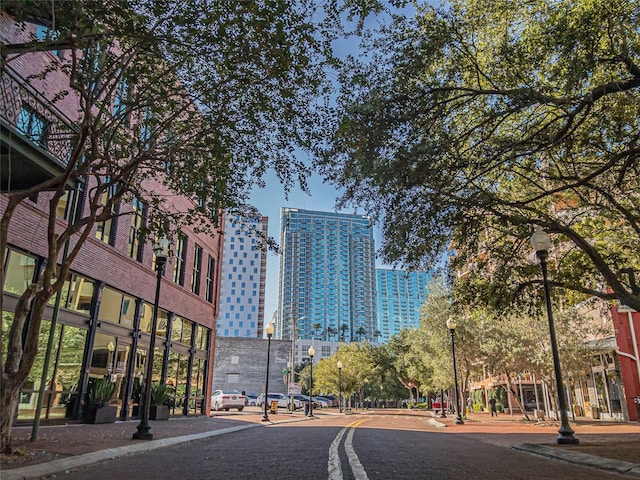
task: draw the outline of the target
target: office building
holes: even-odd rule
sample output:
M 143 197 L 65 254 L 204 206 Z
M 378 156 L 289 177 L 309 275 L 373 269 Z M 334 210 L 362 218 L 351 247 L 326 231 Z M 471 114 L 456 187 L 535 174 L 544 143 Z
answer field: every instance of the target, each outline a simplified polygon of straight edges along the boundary
M 284 207 L 281 211 L 281 247 L 278 315 L 275 336 L 280 339 L 291 339 L 295 327 L 298 339 L 312 339 L 350 341 L 373 340 L 376 327 L 376 309 L 375 252 L 371 221 L 367 216 L 313 211 Z
M 220 311 L 217 324 L 217 335 L 224 337 L 262 338 L 264 318 L 264 306 L 266 267 L 266 253 L 264 240 L 268 234 L 268 217 L 261 217 L 246 224 L 240 224 L 236 218 L 227 218 L 225 224 L 222 273 L 221 282 Z
M 420 306 L 426 299 L 427 284 L 430 280 L 429 274 L 422 272 L 414 272 L 386 269 L 377 269 L 377 330 L 379 334 L 379 341 L 385 343 L 402 329 L 417 328 L 420 322 Z

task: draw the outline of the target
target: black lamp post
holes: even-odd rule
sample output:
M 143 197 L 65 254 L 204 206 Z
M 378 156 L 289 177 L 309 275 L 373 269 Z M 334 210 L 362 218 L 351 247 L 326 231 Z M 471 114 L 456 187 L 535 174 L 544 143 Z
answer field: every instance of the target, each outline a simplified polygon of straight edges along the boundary
M 339 413 L 343 413 L 342 402 L 342 389 L 341 374 L 342 366 L 343 366 L 341 361 L 338 361 L 337 363 L 339 375 Z
M 557 439 L 557 444 L 579 444 L 579 440 L 574 435 L 574 430 L 570 427 L 568 418 L 566 398 L 562 381 L 562 376 L 551 305 L 550 289 L 548 281 L 547 266 L 548 250 L 550 246 L 550 239 L 540 226 L 536 226 L 534 232 L 531 237 L 531 243 L 540 262 L 543 277 L 546 305 L 550 334 L 556 384 L 561 421 L 561 426 L 559 430 L 559 435 Z
M 446 324 L 449 331 L 451 337 L 452 353 L 453 360 L 454 382 L 454 398 L 456 410 L 456 417 L 454 423 L 457 424 L 462 424 L 464 423 L 461 416 L 459 398 L 458 389 L 457 370 L 455 352 L 455 330 L 457 325 L 454 318 L 451 317 L 447 319 Z
M 273 323 L 269 323 L 265 328 L 268 341 L 267 354 L 267 359 L 266 374 L 265 385 L 264 410 L 262 421 L 269 421 L 267 412 L 268 396 L 269 370 L 270 358 L 270 341 L 272 337 L 274 331 L 274 327 Z
M 132 436 L 133 439 L 147 440 L 153 440 L 153 434 L 150 432 L 151 428 L 149 421 L 153 369 L 157 322 L 161 284 L 161 280 L 166 266 L 167 259 L 170 255 L 170 241 L 163 237 L 158 239 L 154 248 L 156 252 L 156 286 L 154 306 L 151 324 L 151 331 L 148 351 L 146 360 L 143 398 L 143 402 L 141 410 L 141 420 L 137 427 L 137 431 Z
M 441 393 L 440 398 L 440 418 L 446 418 L 444 403 L 444 393 L 443 388 L 441 388 L 440 393 Z
M 313 359 L 315 352 L 314 346 L 311 346 L 308 351 L 310 358 L 310 371 L 309 394 L 309 406 L 308 411 L 309 409 L 308 417 L 313 419 L 313 404 L 312 400 L 313 378 Z

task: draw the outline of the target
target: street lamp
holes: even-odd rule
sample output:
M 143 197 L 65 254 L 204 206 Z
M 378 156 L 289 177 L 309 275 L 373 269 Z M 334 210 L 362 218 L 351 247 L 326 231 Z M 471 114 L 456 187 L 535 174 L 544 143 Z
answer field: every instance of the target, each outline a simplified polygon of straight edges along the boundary
M 530 239 L 533 247 L 540 262 L 543 277 L 546 305 L 550 334 L 556 384 L 561 421 L 561 426 L 558 431 L 559 435 L 557 439 L 557 444 L 579 444 L 579 439 L 574 436 L 574 430 L 570 427 L 568 418 L 566 398 L 562 381 L 562 376 L 551 305 L 550 289 L 548 281 L 547 270 L 547 266 L 548 250 L 550 246 L 550 238 L 540 226 L 535 226 L 535 230 Z
M 141 420 L 137 427 L 137 431 L 132 436 L 133 439 L 147 440 L 153 440 L 153 434 L 150 432 L 151 428 L 149 421 L 153 369 L 157 322 L 161 284 L 161 280 L 166 266 L 167 259 L 170 255 L 170 241 L 166 238 L 161 236 L 156 242 L 153 249 L 156 253 L 156 286 L 154 306 L 152 317 L 149 347 L 146 360 L 144 386 L 143 402 L 141 412 Z
M 309 356 L 311 361 L 310 364 L 310 371 L 309 394 L 309 409 L 308 417 L 313 419 L 313 404 L 312 399 L 313 377 L 313 359 L 315 352 L 314 346 L 311 346 L 308 351 Z
M 453 317 L 449 317 L 446 322 L 447 327 L 449 331 L 451 337 L 452 353 L 453 360 L 454 382 L 454 397 L 456 409 L 456 417 L 454 423 L 457 424 L 462 424 L 464 423 L 461 416 L 458 389 L 457 370 L 455 352 L 455 330 L 457 325 L 455 320 Z
M 338 361 L 337 364 L 339 375 L 339 413 L 343 413 L 342 402 L 342 387 L 341 374 L 342 366 L 343 366 L 341 361 Z
M 267 412 L 268 394 L 269 371 L 270 357 L 270 344 L 271 338 L 274 332 L 274 327 L 273 323 L 269 323 L 265 328 L 268 341 L 267 354 L 267 359 L 266 374 L 265 385 L 264 410 L 262 421 L 269 421 Z

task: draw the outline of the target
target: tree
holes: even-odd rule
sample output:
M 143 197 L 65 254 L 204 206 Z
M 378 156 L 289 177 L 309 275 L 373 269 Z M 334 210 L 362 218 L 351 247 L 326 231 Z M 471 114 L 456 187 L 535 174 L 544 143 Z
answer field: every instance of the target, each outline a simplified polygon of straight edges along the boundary
M 316 338 L 320 338 L 319 337 L 318 333 L 322 327 L 322 324 L 318 322 L 313 324 L 312 327 L 314 330 L 314 335 Z
M 361 326 L 357 328 L 355 333 L 359 336 L 358 337 L 359 341 L 361 341 L 364 334 L 365 335 L 367 333 L 366 329 L 362 326 Z
M 603 4 L 589 0 L 554 2 L 539 0 L 518 4 L 505 0 L 455 0 L 442 7 L 423 6 L 412 21 L 399 18 L 370 45 L 366 63 L 353 60 L 343 72 L 342 115 L 330 146 L 322 154 L 320 166 L 326 177 L 345 190 L 340 205 L 356 204 L 383 224 L 382 254 L 386 261 L 427 267 L 435 263 L 440 253 L 453 245 L 457 254 L 453 267 L 468 270 L 471 282 L 477 280 L 474 300 L 508 303 L 529 284 L 540 283 L 539 271 L 526 262 L 532 225 L 539 225 L 552 235 L 552 284 L 590 296 L 617 300 L 640 311 L 640 289 L 635 278 L 640 268 L 640 257 L 634 245 L 640 244 L 640 184 L 637 105 L 640 99 L 640 22 L 635 1 L 625 0 Z
M 337 362 L 342 361 L 341 379 L 342 391 L 347 398 L 352 394 L 361 391 L 365 383 L 365 379 L 373 378 L 375 374 L 373 358 L 370 351 L 370 345 L 366 343 L 351 343 L 347 345 L 341 345 L 337 352 L 331 357 L 322 359 L 314 368 L 314 392 L 339 392 L 339 383 Z M 305 368 L 301 375 L 303 384 L 309 385 L 310 368 Z
M 328 327 L 327 327 L 326 331 L 329 338 L 335 338 L 336 335 L 337 337 L 338 332 L 337 328 L 330 326 Z
M 346 338 L 346 334 L 349 330 L 349 326 L 347 323 L 343 323 L 340 328 L 341 333 L 341 337 L 344 342 Z
M 16 20 L 20 37 L 13 44 L 2 43 L 0 62 L 4 74 L 18 58 L 27 64 L 34 52 L 65 49 L 65 57 L 23 80 L 46 95 L 49 102 L 68 109 L 74 124 L 67 127 L 65 169 L 59 174 L 27 190 L 4 193 L 0 200 L 0 285 L 4 280 L 7 239 L 15 214 L 27 198 L 43 191 L 50 198 L 47 257 L 41 274 L 19 299 L 6 343 L 1 345 L 2 390 L 0 408 L 0 447 L 3 452 L 11 452 L 11 427 L 19 390 L 31 369 L 38 350 L 38 336 L 47 301 L 61 289 L 85 240 L 97 224 L 131 213 L 118 211 L 117 205 L 138 199 L 150 207 L 144 237 L 175 234 L 185 223 L 200 231 L 216 232 L 219 227 L 219 213 L 249 216 L 257 213 L 246 204 L 251 186 L 262 186 L 262 177 L 269 168 L 275 170 L 285 189 L 298 182 L 304 191 L 308 168 L 297 156 L 317 142 L 318 125 L 323 124 L 323 96 L 331 90 L 323 68 L 335 62 L 328 43 L 340 30 L 339 16 L 347 7 L 355 14 L 364 13 L 366 8 L 332 5 L 321 15 L 313 0 L 292 6 L 287 2 L 221 2 L 179 1 L 124 0 L 60 2 L 8 0 L 2 5 Z M 68 195 L 68 184 L 84 184 L 86 198 L 77 216 L 64 227 L 56 225 L 56 212 L 60 201 Z M 50 34 L 42 40 L 27 34 L 29 21 L 48 25 Z M 178 208 L 159 192 L 168 192 L 191 201 L 190 207 Z M 69 83 L 58 90 L 43 87 L 49 78 L 67 78 Z M 3 10 L 3 22 L 11 20 Z M 71 247 L 62 255 L 66 243 Z

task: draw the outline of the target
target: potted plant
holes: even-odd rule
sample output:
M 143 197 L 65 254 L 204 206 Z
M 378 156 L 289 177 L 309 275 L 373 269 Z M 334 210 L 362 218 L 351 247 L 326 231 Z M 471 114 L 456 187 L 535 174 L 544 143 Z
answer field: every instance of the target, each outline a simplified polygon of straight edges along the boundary
M 152 385 L 151 394 L 151 406 L 149 414 L 149 418 L 152 420 L 168 420 L 170 415 L 169 401 L 170 399 L 170 390 L 166 385 L 159 383 Z
M 105 378 L 100 378 L 90 382 L 88 393 L 88 407 L 86 413 L 86 419 L 87 423 L 112 423 L 116 421 L 117 405 L 108 405 L 114 393 L 116 385 Z

